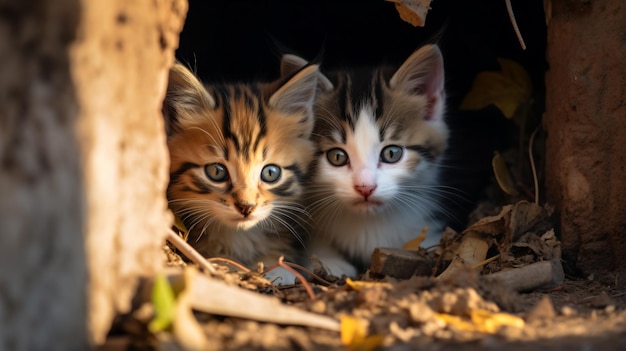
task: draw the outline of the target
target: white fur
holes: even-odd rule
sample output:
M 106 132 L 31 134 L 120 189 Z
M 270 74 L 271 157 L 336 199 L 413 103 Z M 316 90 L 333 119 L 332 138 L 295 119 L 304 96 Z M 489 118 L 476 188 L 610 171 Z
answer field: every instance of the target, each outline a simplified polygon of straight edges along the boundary
M 311 252 L 318 257 L 328 271 L 335 276 L 356 276 L 357 269 L 341 254 L 347 254 L 349 258 L 364 265 L 369 265 L 371 252 L 378 247 L 399 247 L 418 236 L 427 225 L 429 234 L 421 246 L 426 247 L 438 244 L 444 226 L 442 222 L 430 218 L 437 206 L 432 197 L 433 191 L 432 186 L 436 184 L 439 170 L 437 164 L 422 161 L 413 169 L 407 169 L 407 161 L 409 150 L 404 150 L 402 157 L 397 163 L 390 164 L 381 162 L 378 157 L 385 146 L 395 145 L 391 142 L 380 143 L 378 128 L 371 111 L 366 108 L 360 111 L 353 133 L 347 132 L 346 145 L 341 146 L 349 154 L 350 164 L 342 167 L 335 167 L 328 162 L 324 153 L 318 160 L 318 168 L 315 182 L 312 186 L 313 198 L 310 209 L 316 222 L 310 248 Z M 353 186 L 371 183 L 377 187 L 369 198 L 370 203 L 354 205 L 363 201 L 363 196 L 356 191 Z

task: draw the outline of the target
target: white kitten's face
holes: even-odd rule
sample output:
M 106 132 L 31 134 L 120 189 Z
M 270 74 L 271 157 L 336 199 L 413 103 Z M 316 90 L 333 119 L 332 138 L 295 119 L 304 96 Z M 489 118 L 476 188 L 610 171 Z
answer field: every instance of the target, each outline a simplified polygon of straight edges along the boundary
M 415 161 L 409 162 L 410 157 L 402 144 L 402 140 L 380 140 L 380 133 L 370 109 L 363 109 L 359 114 L 354 129 L 346 128 L 345 133 L 345 143 L 338 142 L 334 145 L 326 144 L 327 151 L 321 155 L 318 161 L 318 181 L 325 184 L 333 189 L 333 195 L 345 209 L 359 213 L 374 213 L 387 207 L 396 196 L 399 189 L 398 184 L 406 181 L 407 177 L 412 174 Z M 335 136 L 337 140 L 342 140 L 341 135 L 338 131 Z

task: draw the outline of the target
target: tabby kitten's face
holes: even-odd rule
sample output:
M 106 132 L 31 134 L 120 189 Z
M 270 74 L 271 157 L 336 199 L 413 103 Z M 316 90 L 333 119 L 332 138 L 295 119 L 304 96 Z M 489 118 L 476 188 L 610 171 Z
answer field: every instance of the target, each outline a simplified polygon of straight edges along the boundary
M 313 145 L 309 138 L 313 127 L 312 108 L 317 78 L 317 66 L 307 66 L 285 81 L 272 84 L 258 84 L 213 86 L 205 87 L 182 64 L 175 64 L 170 73 L 170 80 L 164 109 L 166 117 L 171 164 L 170 169 L 170 183 L 167 193 L 170 207 L 183 221 L 191 233 L 201 234 L 210 226 L 247 230 L 259 224 L 275 221 L 278 225 L 297 208 L 295 202 L 302 192 L 304 175 L 313 153 Z
M 321 92 L 316 103 L 316 123 L 313 135 L 319 148 L 312 191 L 321 199 L 311 205 L 313 211 L 319 213 L 345 212 L 359 214 L 371 214 L 410 208 L 415 208 L 427 213 L 436 206 L 430 198 L 434 190 L 428 187 L 437 183 L 437 163 L 446 146 L 448 130 L 443 120 L 444 100 L 443 63 L 439 49 L 435 46 L 425 46 L 410 56 L 396 72 L 389 72 L 384 70 L 341 72 L 320 81 Z

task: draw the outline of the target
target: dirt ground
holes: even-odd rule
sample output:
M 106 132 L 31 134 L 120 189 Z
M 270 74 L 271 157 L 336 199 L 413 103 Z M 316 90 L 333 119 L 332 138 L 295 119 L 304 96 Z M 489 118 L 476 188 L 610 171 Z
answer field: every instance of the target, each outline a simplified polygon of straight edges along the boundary
M 626 290 L 617 288 L 620 277 L 583 278 L 567 276 L 559 285 L 523 293 L 516 292 L 505 286 L 485 280 L 482 275 L 468 270 L 445 280 L 424 276 L 414 276 L 408 279 L 384 277 L 372 278 L 367 273 L 356 282 L 368 282 L 361 285 L 348 284 L 342 279 L 330 284 L 309 282 L 316 296 L 313 301 L 302 284 L 284 287 L 275 287 L 254 273 L 245 273 L 227 266 L 221 266 L 219 278 L 244 289 L 275 297 L 284 303 L 312 312 L 336 318 L 342 322 L 341 332 L 291 325 L 283 325 L 196 312 L 195 317 L 202 327 L 208 344 L 206 350 L 484 350 L 533 350 L 537 348 L 555 350 L 622 350 L 626 345 Z M 119 322 L 101 351 L 126 350 L 184 350 L 165 332 L 156 337 L 147 331 L 145 322 L 131 314 Z M 346 315 L 364 326 L 365 333 L 346 343 L 343 335 L 346 321 L 341 318 Z M 491 327 L 488 320 L 474 320 L 476 310 L 487 316 L 499 316 L 505 318 Z M 175 264 L 185 265 L 177 257 Z

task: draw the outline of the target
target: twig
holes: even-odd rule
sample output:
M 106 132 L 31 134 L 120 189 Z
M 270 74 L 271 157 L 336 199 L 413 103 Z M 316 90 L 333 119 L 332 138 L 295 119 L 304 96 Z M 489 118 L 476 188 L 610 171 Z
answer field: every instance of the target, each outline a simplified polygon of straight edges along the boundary
M 213 258 L 208 258 L 207 261 L 212 262 L 223 262 L 233 266 L 246 273 L 250 272 L 250 269 L 235 261 L 226 258 L 220 257 L 211 257 Z
M 526 46 L 518 26 L 516 21 L 512 7 L 510 0 L 505 0 L 507 11 L 514 30 L 517 36 L 519 42 L 523 50 L 526 50 Z
M 284 262 L 283 263 L 284 257 L 280 256 L 277 263 L 264 271 L 263 274 L 264 274 L 278 267 L 280 267 L 288 271 L 293 274 L 301 281 L 311 300 L 315 300 L 316 298 L 314 293 L 310 285 L 302 275 L 293 268 Z
M 469 268 L 474 269 L 475 269 L 486 265 L 491 262 L 494 261 L 500 257 L 500 254 L 498 254 L 474 265 Z
M 324 279 L 310 270 L 305 267 L 295 263 L 289 262 L 282 262 L 294 268 L 299 269 L 306 272 L 311 275 L 311 277 L 315 279 L 321 283 L 327 286 L 333 285 L 332 284 L 332 283 Z
M 184 255 L 202 268 L 212 274 L 216 274 L 217 272 L 213 266 L 196 250 L 171 229 L 168 229 L 166 239 Z
M 533 175 L 534 188 L 535 192 L 535 196 L 534 203 L 539 206 L 539 191 L 538 178 L 534 160 L 532 149 L 535 135 L 539 131 L 541 124 L 539 124 L 531 134 L 529 141 L 528 152 L 531 166 L 531 170 Z

